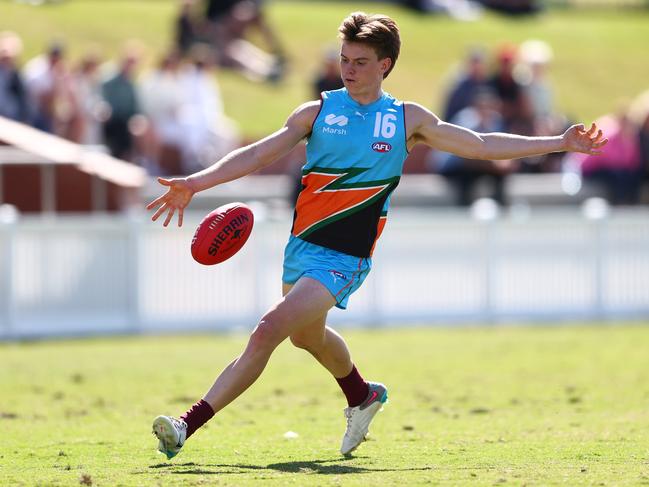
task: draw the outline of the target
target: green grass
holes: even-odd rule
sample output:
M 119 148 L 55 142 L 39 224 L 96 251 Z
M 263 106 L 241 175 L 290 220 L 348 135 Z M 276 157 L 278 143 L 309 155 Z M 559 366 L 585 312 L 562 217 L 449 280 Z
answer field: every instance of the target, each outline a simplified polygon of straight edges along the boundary
M 558 108 L 577 119 L 588 121 L 617 108 L 621 101 L 631 99 L 645 89 L 649 73 L 646 45 L 649 38 L 649 10 L 586 10 L 556 9 L 536 18 L 517 20 L 491 14 L 474 23 L 464 23 L 437 16 L 423 16 L 389 5 L 358 2 L 302 2 L 277 0 L 269 3 L 268 14 L 288 49 L 292 72 L 283 84 L 276 86 L 253 84 L 232 73 L 222 72 L 220 78 L 227 111 L 240 125 L 243 133 L 251 137 L 265 134 L 280 126 L 288 115 L 299 103 L 312 98 L 309 85 L 318 65 L 323 47 L 334 44 L 336 31 L 341 19 L 351 10 L 382 11 L 395 17 L 400 25 L 403 38 L 402 54 L 395 71 L 386 82 L 386 88 L 399 98 L 413 100 L 439 111 L 448 74 L 469 46 L 480 44 L 493 48 L 504 42 L 520 42 L 529 38 L 543 38 L 553 46 L 555 57 L 552 73 Z M 32 7 L 0 0 L 0 29 L 13 29 L 22 35 L 26 44 L 25 59 L 39 52 L 52 36 L 68 40 L 72 59 L 77 59 L 90 43 L 101 47 L 106 57 L 116 56 L 125 39 L 139 38 L 149 46 L 147 61 L 149 66 L 170 43 L 171 25 L 176 3 L 170 0 L 133 2 L 96 0 L 69 0 L 57 6 Z
M 245 344 L 244 336 L 141 337 L 113 338 L 0 345 L 0 432 L 0 485 L 78 485 L 84 476 L 98 486 L 141 485 L 291 485 L 304 486 L 405 485 L 528 485 L 649 485 L 649 326 L 495 327 L 446 329 L 436 327 L 346 332 L 358 366 L 366 377 L 383 381 L 390 387 L 390 402 L 372 426 L 373 441 L 366 442 L 350 460 L 336 453 L 344 426 L 344 400 L 334 381 L 308 355 L 285 344 L 279 348 L 262 378 L 243 396 L 190 439 L 180 455 L 170 462 L 155 452 L 156 439 L 150 434 L 151 419 L 159 413 L 180 414 L 206 390 L 213 378 Z M 283 439 L 286 431 L 298 432 L 297 440 Z

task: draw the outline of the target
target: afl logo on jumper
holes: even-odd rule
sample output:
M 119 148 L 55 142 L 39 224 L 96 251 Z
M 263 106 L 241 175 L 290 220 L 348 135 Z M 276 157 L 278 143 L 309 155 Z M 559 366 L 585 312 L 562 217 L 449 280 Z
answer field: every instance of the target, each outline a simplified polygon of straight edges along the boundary
M 375 152 L 384 153 L 389 152 L 392 148 L 391 144 L 384 142 L 380 141 L 382 142 L 376 142 L 372 144 L 372 148 Z

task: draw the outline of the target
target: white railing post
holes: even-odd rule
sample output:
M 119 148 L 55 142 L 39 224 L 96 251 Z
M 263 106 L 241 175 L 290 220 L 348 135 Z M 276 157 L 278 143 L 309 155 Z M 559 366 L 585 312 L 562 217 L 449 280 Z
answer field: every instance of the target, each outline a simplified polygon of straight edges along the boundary
M 140 275 L 142 266 L 139 264 L 142 260 L 142 247 L 141 242 L 144 229 L 144 220 L 140 211 L 133 210 L 126 213 L 127 229 L 126 237 L 128 244 L 128 269 L 125 277 L 127 281 L 124 288 L 128 294 L 128 309 L 126 313 L 127 320 L 129 320 L 128 329 L 135 333 L 139 332 L 143 329 L 142 316 L 140 308 L 140 285 L 142 281 Z
M 610 208 L 608 202 L 601 198 L 590 198 L 583 203 L 582 208 L 582 214 L 590 223 L 593 235 L 592 259 L 593 271 L 595 286 L 593 300 L 593 317 L 600 319 L 605 318 L 605 283 L 604 260 L 606 259 L 608 250 L 605 246 L 605 241 L 609 238 L 607 230 L 607 220 L 610 214 Z
M 263 314 L 265 310 L 264 293 L 265 289 L 264 282 L 264 274 L 267 268 L 266 263 L 266 247 L 264 243 L 270 240 L 274 229 L 270 223 L 262 221 L 258 223 L 259 233 L 253 241 L 253 249 L 252 247 L 254 276 L 253 284 L 254 308 L 254 314 L 256 318 L 260 318 Z
M 483 248 L 477 249 L 477 252 L 481 252 L 483 256 L 483 271 L 484 299 L 483 316 L 484 320 L 490 323 L 494 321 L 496 314 L 494 303 L 493 292 L 495 280 L 495 261 L 496 255 L 494 239 L 496 234 L 500 216 L 500 207 L 495 201 L 489 198 L 480 198 L 471 206 L 470 210 L 472 218 L 480 224 L 483 232 L 484 244 Z
M 607 226 L 607 214 L 602 218 L 594 221 L 593 224 L 595 234 L 594 243 L 594 273 L 596 286 L 595 293 L 594 312 L 596 318 L 601 319 L 605 318 L 606 313 L 605 296 L 606 277 L 605 266 L 605 260 L 609 254 L 606 246 L 606 242 L 609 238 Z
M 15 306 L 14 299 L 13 276 L 15 275 L 14 262 L 14 249 L 16 234 L 16 229 L 19 216 L 16 208 L 11 205 L 5 204 L 0 206 L 0 233 L 4 234 L 6 238 L 2 254 L 0 258 L 2 262 L 1 268 L 6 269 L 0 276 L 0 287 L 2 298 L 0 298 L 1 307 L 0 308 L 0 336 L 9 337 L 14 333 L 14 312 Z

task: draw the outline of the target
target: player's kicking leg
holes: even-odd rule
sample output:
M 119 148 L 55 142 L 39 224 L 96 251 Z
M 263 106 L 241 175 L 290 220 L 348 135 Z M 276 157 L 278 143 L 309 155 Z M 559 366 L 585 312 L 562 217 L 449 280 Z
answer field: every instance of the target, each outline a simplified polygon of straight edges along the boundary
M 325 287 L 313 279 L 303 278 L 298 281 L 291 292 L 287 295 L 263 317 L 251 335 L 245 350 L 223 370 L 205 396 L 177 420 L 168 416 L 160 416 L 155 419 L 153 425 L 153 433 L 159 438 L 159 450 L 171 458 L 178 453 L 187 439 L 216 413 L 229 404 L 248 388 L 261 374 L 275 348 L 290 335 L 325 315 L 330 308 L 335 304 L 335 300 Z
M 153 432 L 159 440 L 158 450 L 163 453 L 170 459 L 177 455 L 184 444 L 186 439 L 187 425 L 182 419 L 178 419 L 168 416 L 157 416 L 153 423 Z

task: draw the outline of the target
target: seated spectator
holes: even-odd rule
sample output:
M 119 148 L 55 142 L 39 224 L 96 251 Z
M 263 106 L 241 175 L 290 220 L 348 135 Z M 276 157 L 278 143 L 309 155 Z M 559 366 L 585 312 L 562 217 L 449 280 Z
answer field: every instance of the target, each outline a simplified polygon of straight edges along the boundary
M 150 174 L 163 175 L 177 175 L 182 174 L 182 147 L 185 136 L 181 122 L 181 114 L 185 97 L 184 88 L 181 77 L 181 62 L 178 52 L 172 51 L 163 56 L 157 68 L 140 80 L 138 94 L 140 99 L 143 112 L 151 123 L 152 127 L 157 139 L 159 151 L 155 158 L 154 164 L 147 168 Z
M 77 98 L 73 77 L 65 62 L 65 51 L 63 45 L 55 42 L 50 45 L 46 54 L 38 56 L 27 63 L 24 68 L 24 76 L 36 112 L 35 117 L 35 126 L 40 129 L 79 143 L 82 135 L 82 122 L 79 102 Z
M 616 205 L 638 204 L 642 180 L 642 173 L 641 154 L 639 134 L 639 129 L 625 110 L 616 115 L 608 115 L 596 121 L 597 124 L 610 141 L 603 147 L 601 155 L 571 154 L 567 160 L 578 163 L 582 176 L 585 181 L 591 181 L 603 186 L 610 203 Z
M 143 78 L 140 84 L 139 94 L 143 110 L 156 135 L 158 144 L 157 164 L 147 168 L 152 174 L 179 175 L 192 173 L 212 163 L 238 145 L 238 133 L 233 122 L 225 115 L 218 84 L 212 74 L 213 57 L 211 48 L 204 44 L 194 44 L 184 64 L 177 52 L 171 52 L 164 56 L 157 69 Z
M 338 50 L 332 48 L 326 51 L 322 65 L 313 83 L 313 97 L 319 100 L 321 92 L 340 89 L 344 87 L 341 77 L 340 68 L 340 55 Z
M 137 163 L 145 167 L 149 166 L 157 153 L 157 146 L 149 123 L 142 113 L 134 79 L 135 72 L 142 55 L 142 48 L 138 43 L 128 42 L 124 51 L 116 73 L 110 75 L 102 85 L 102 96 L 106 103 L 104 112 L 103 127 L 104 142 L 113 156 L 125 160 Z
M 643 178 L 649 184 L 649 89 L 636 98 L 633 102 L 631 107 L 630 114 L 631 117 L 639 128 L 639 139 L 641 158 L 642 163 L 641 163 Z
M 442 152 L 431 152 L 432 162 L 436 171 L 443 175 L 452 183 L 456 190 L 456 204 L 460 206 L 469 206 L 474 200 L 473 190 L 479 181 L 486 179 L 491 183 L 492 189 L 490 197 L 502 205 L 506 204 L 504 185 L 506 176 L 517 169 L 516 162 L 509 160 L 478 160 L 466 159 L 453 154 Z M 476 93 L 472 105 L 460 111 L 451 122 L 478 132 L 498 132 L 504 129 L 503 119 L 499 109 L 499 101 L 495 94 L 490 89 L 482 89 Z
M 524 88 L 514 69 L 516 65 L 518 54 L 518 47 L 511 45 L 503 45 L 497 53 L 497 67 L 488 82 L 499 98 L 502 104 L 502 113 L 505 125 L 505 130 L 517 134 L 531 135 L 532 131 L 531 110 Z
M 223 103 L 219 87 L 212 73 L 214 67 L 212 51 L 207 45 L 194 45 L 192 49 L 189 62 L 182 72 L 181 82 L 183 93 L 183 104 L 181 114 L 181 124 L 183 128 L 183 150 L 184 172 L 188 174 L 204 167 L 211 165 L 214 161 L 236 148 L 239 142 L 239 135 L 235 123 L 225 115 Z
M 521 65 L 520 70 L 523 79 L 521 81 L 524 90 L 529 100 L 533 117 L 538 118 L 551 117 L 554 113 L 554 100 L 553 91 L 547 76 L 549 65 L 553 58 L 553 54 L 552 50 L 548 44 L 539 40 L 529 40 L 522 43 L 519 48 Z
M 193 11 L 195 4 L 194 0 L 180 0 L 180 11 L 175 24 L 175 45 L 178 52 L 183 56 L 187 54 L 193 44 L 200 41 L 200 35 L 198 31 L 198 27 L 194 19 L 194 11 Z
M 641 158 L 641 171 L 643 180 L 649 182 L 649 110 L 644 117 L 640 126 L 639 135 L 639 139 Z
M 6 117 L 24 123 L 31 123 L 31 112 L 27 90 L 17 66 L 17 59 L 22 50 L 22 40 L 13 32 L 6 31 L 0 33 L 0 116 Z
M 463 69 L 451 87 L 445 103 L 444 116 L 444 120 L 451 120 L 463 109 L 468 107 L 472 104 L 476 92 L 487 87 L 488 83 L 487 76 L 487 69 L 485 52 L 481 49 L 475 48 L 470 50 L 466 59 L 466 63 Z
M 260 0 L 208 0 L 206 15 L 209 39 L 216 52 L 216 59 L 219 66 L 238 70 L 251 80 L 277 82 L 284 76 L 286 60 L 283 48 L 270 24 L 266 21 Z M 267 50 L 263 49 L 248 39 L 248 33 L 252 30 L 260 37 Z
M 519 45 L 520 63 L 515 67 L 516 77 L 521 85 L 524 95 L 522 102 L 524 109 L 518 120 L 525 124 L 518 130 L 525 133 L 529 130 L 529 135 L 538 136 L 548 136 L 561 133 L 570 126 L 565 116 L 555 112 L 553 90 L 548 77 L 548 73 L 553 56 L 552 48 L 542 40 L 528 40 Z M 562 154 L 555 153 L 520 159 L 521 171 L 528 172 L 555 172 L 561 170 L 561 164 Z
M 81 132 L 80 143 L 88 145 L 99 145 L 103 143 L 101 122 L 102 118 L 102 111 L 104 107 L 104 101 L 102 96 L 101 81 L 99 73 L 99 67 L 100 61 L 97 53 L 93 51 L 89 51 L 82 57 L 74 74 L 74 83 L 80 108 L 81 128 Z

